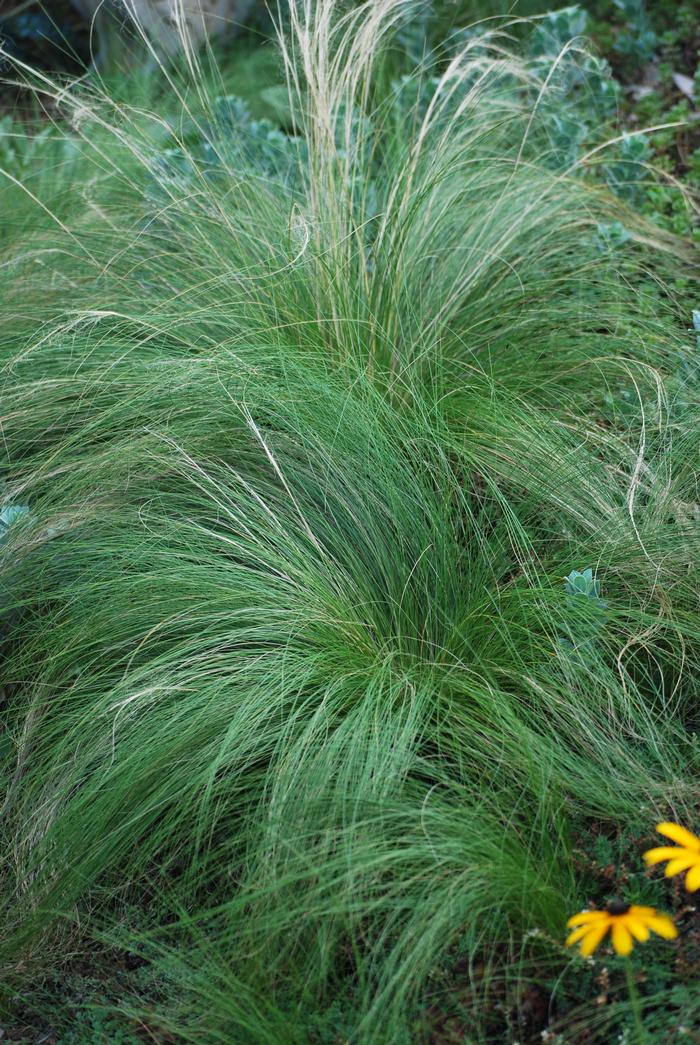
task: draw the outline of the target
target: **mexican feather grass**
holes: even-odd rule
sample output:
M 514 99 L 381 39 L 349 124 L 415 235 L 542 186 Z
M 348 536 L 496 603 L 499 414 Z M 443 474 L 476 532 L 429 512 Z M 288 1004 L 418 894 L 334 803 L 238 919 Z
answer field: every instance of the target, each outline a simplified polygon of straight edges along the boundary
M 696 263 L 685 247 L 647 225 L 592 177 L 606 150 L 594 148 L 574 167 L 556 163 L 545 114 L 558 69 L 579 52 L 574 44 L 543 70 L 513 56 L 505 28 L 468 37 L 437 72 L 427 64 L 398 80 L 387 75 L 406 3 L 382 0 L 348 12 L 329 0 L 295 0 L 279 47 L 294 111 L 294 133 L 268 138 L 265 155 L 235 125 L 216 72 L 189 50 L 184 75 L 161 69 L 157 101 L 117 98 L 95 85 L 62 85 L 23 69 L 38 97 L 59 109 L 49 169 L 4 177 L 2 441 L 5 504 L 27 506 L 2 536 L 4 862 L 0 946 L 8 995 L 21 991 L 97 934 L 147 955 L 175 986 L 154 1019 L 186 1041 L 309 1041 L 315 1020 L 352 996 L 351 1041 L 404 1041 L 433 974 L 457 945 L 469 956 L 478 1033 L 478 991 L 537 928 L 553 956 L 578 885 L 572 865 L 576 826 L 589 817 L 620 824 L 641 809 L 685 811 L 697 802 L 700 548 L 697 519 L 698 385 L 677 379 L 695 347 L 671 281 Z M 590 566 L 601 585 L 601 599 L 572 599 L 564 578 Z M 621 220 L 633 238 L 616 254 L 601 249 L 595 230 Z M 608 406 L 623 389 L 625 410 Z

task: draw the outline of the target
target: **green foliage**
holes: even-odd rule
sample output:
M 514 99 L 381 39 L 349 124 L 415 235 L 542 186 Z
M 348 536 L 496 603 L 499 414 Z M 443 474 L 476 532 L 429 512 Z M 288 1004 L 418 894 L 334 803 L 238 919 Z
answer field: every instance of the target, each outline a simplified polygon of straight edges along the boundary
M 615 48 L 622 56 L 634 58 L 635 61 L 641 63 L 650 61 L 654 55 L 658 41 L 647 14 L 645 0 L 614 0 L 615 5 L 621 11 L 624 18 L 625 28 L 617 37 L 615 44 Z
M 566 579 L 566 590 L 569 595 L 585 597 L 600 604 L 600 582 L 593 578 L 593 572 L 591 568 L 588 568 L 582 572 L 573 570 Z
M 541 78 L 533 94 L 533 102 L 547 114 L 543 124 L 548 136 L 547 163 L 554 167 L 574 172 L 586 146 L 598 144 L 603 137 L 605 125 L 616 112 L 619 100 L 619 86 L 612 76 L 610 66 L 605 59 L 588 53 L 582 45 L 588 24 L 587 12 L 577 5 L 546 14 L 536 22 L 525 40 L 526 51 L 533 58 L 533 68 L 540 70 Z M 549 88 L 541 97 L 537 97 L 541 80 L 546 80 Z
M 589 27 L 592 36 L 613 64 L 616 76 L 625 86 L 619 97 L 621 127 L 627 131 L 647 127 L 661 127 L 646 135 L 648 149 L 643 161 L 654 173 L 654 177 L 644 174 L 632 180 L 638 184 L 629 186 L 628 179 L 615 176 L 611 182 L 614 192 L 618 183 L 624 196 L 662 228 L 679 235 L 699 238 L 698 204 L 700 141 L 694 107 L 678 86 L 680 76 L 685 78 L 686 92 L 697 76 L 700 41 L 700 24 L 696 0 L 678 4 L 612 2 L 608 0 L 589 0 L 587 6 L 592 16 Z
M 565 624 L 567 634 L 559 639 L 559 645 L 565 654 L 569 654 L 572 662 L 588 667 L 594 665 L 596 653 L 595 642 L 603 637 L 601 633 L 607 621 L 607 602 L 600 597 L 600 583 L 593 575 L 593 571 L 590 567 L 581 572 L 573 570 L 565 580 L 565 588 L 571 609 L 570 619 Z
M 598 224 L 595 236 L 595 241 L 599 248 L 603 252 L 616 250 L 624 246 L 631 238 L 631 232 L 619 221 L 606 223 L 602 222 Z
M 605 165 L 605 174 L 609 187 L 623 199 L 632 205 L 639 205 L 643 198 L 644 189 L 642 184 L 646 175 L 647 165 L 650 155 L 650 147 L 645 136 L 637 134 L 635 135 L 624 135 L 618 146 L 617 156 L 614 162 Z
M 19 520 L 27 516 L 28 510 L 27 506 L 9 504 L 4 506 L 0 512 L 0 539 L 13 524 Z
M 523 59 L 509 53 L 499 27 L 456 37 L 432 59 L 402 37 L 410 9 L 397 0 L 352 12 L 321 0 L 283 46 L 291 90 L 280 125 L 195 69 L 134 97 L 38 81 L 62 114 L 57 143 L 71 160 L 5 181 L 11 216 L 3 244 L 3 614 L 12 627 L 6 655 L 2 761 L 4 873 L 0 945 L 7 1008 L 47 1007 L 40 985 L 60 974 L 66 956 L 99 943 L 146 963 L 147 983 L 126 977 L 123 999 L 73 996 L 74 1034 L 128 1038 L 137 1016 L 153 1038 L 200 1043 L 430 1040 L 439 1018 L 430 1005 L 439 987 L 452 995 L 446 1019 L 477 1043 L 573 1030 L 601 968 L 581 965 L 561 945 L 566 916 L 604 888 L 581 848 L 600 854 L 597 835 L 617 836 L 633 818 L 697 805 L 700 653 L 697 455 L 700 389 L 687 379 L 682 412 L 673 414 L 681 363 L 690 360 L 687 302 L 677 300 L 677 285 L 697 263 L 694 251 L 640 214 L 649 172 L 645 136 L 630 135 L 596 167 L 586 153 L 604 143 L 613 95 L 606 66 L 576 48 L 559 57 L 557 35 L 583 24 L 575 8 L 548 20 Z M 649 1027 L 663 1025 L 669 959 L 643 992 Z M 616 997 L 603 1018 L 622 1033 L 628 1013 Z M 533 987 L 565 1000 L 534 1016 Z M 421 64 L 409 73 L 391 54 L 400 44 Z M 693 1011 L 680 977 L 677 1012 Z

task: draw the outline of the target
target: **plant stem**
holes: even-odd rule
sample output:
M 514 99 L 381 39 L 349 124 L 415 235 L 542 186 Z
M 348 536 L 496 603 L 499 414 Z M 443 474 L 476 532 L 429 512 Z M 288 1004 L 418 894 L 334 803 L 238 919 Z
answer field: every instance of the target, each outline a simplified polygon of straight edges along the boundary
M 628 991 L 635 1027 L 637 1045 L 647 1045 L 648 1039 L 642 1020 L 641 1004 L 639 995 L 635 981 L 631 962 L 627 959 L 625 962 L 625 969 Z

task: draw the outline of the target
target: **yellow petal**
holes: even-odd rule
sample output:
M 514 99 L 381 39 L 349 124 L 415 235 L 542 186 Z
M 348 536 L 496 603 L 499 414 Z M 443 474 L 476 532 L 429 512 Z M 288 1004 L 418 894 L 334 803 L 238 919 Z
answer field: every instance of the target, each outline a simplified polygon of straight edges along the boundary
M 666 939 L 673 939 L 679 934 L 672 920 L 668 915 L 658 914 L 646 919 L 647 926 L 655 933 Z
M 630 931 L 624 921 L 620 919 L 614 922 L 612 929 L 612 940 L 613 946 L 616 952 L 621 955 L 627 955 L 631 952 L 633 945 L 633 941 Z
M 671 877 L 684 871 L 693 866 L 700 866 L 700 854 L 690 853 L 681 857 L 670 860 L 664 872 L 666 877 Z
M 685 848 L 673 847 L 657 847 L 646 851 L 643 855 L 644 861 L 650 866 L 666 860 L 671 860 L 679 857 L 687 851 Z
M 605 937 L 609 927 L 609 921 L 606 919 L 605 921 L 589 926 L 587 935 L 582 940 L 580 947 L 580 952 L 582 956 L 587 956 L 591 954 Z
M 576 943 L 583 938 L 586 934 L 590 932 L 591 928 L 590 924 L 586 924 L 575 929 L 569 935 L 566 940 L 566 946 L 570 946 Z
M 570 928 L 579 925 L 587 924 L 607 917 L 607 912 L 603 911 L 584 911 L 569 918 L 567 922 L 567 927 Z
M 656 915 L 656 909 L 652 907 L 640 905 L 631 905 L 628 913 L 628 917 L 632 917 L 636 919 L 642 919 L 647 917 Z
M 700 838 L 681 826 L 670 822 L 663 822 L 658 824 L 656 830 L 661 834 L 671 839 L 680 845 L 700 853 Z
M 700 861 L 687 873 L 685 881 L 686 887 L 689 892 L 693 892 L 700 888 Z
M 626 922 L 628 928 L 633 937 L 640 942 L 644 942 L 649 939 L 650 934 L 649 930 L 641 919 L 628 916 Z

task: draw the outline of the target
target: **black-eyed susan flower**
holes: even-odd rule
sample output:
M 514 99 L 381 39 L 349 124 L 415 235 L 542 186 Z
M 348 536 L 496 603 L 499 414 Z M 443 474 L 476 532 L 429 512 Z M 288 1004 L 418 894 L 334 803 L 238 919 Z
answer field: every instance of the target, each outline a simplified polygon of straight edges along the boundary
M 566 946 L 580 943 L 580 953 L 585 956 L 590 955 L 599 945 L 610 930 L 613 948 L 619 955 L 628 955 L 631 951 L 635 941 L 645 942 L 652 932 L 666 939 L 673 939 L 677 934 L 677 930 L 670 916 L 659 913 L 653 908 L 616 901 L 612 901 L 602 910 L 583 911 L 568 920 L 567 927 L 573 929 L 566 941 Z
M 644 853 L 643 857 L 648 867 L 668 860 L 664 875 L 670 877 L 687 871 L 685 884 L 688 891 L 693 892 L 700 888 L 700 838 L 681 826 L 674 823 L 664 822 L 657 825 L 656 831 L 677 843 L 676 847 L 668 846 L 653 848 Z

